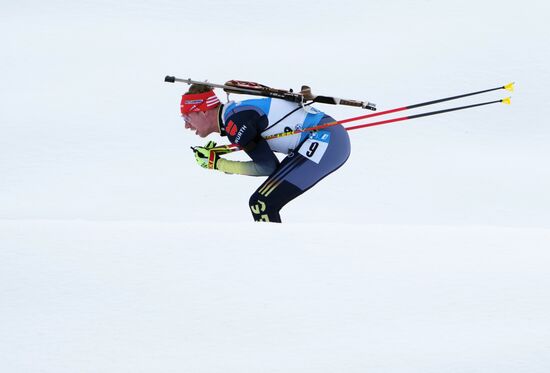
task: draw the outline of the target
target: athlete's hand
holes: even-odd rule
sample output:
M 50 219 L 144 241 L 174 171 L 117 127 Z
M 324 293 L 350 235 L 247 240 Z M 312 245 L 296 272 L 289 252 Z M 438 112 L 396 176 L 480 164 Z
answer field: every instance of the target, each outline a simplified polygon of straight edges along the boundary
M 212 149 L 216 147 L 216 143 L 214 141 L 210 141 L 204 146 L 199 146 L 190 148 L 193 150 L 197 164 L 203 168 L 212 169 L 217 169 L 217 164 L 219 157 L 218 153 Z

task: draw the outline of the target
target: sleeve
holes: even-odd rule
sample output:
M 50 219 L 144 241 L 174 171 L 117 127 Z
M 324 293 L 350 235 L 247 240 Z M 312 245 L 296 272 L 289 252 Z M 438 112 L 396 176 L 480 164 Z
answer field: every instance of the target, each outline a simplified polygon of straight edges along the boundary
M 269 146 L 266 140 L 261 137 L 261 131 L 266 128 L 268 123 L 267 116 L 255 110 L 242 110 L 227 117 L 225 123 L 225 130 L 229 139 L 232 143 L 241 146 L 251 159 L 251 161 L 244 162 L 227 160 L 220 157 L 217 166 L 219 170 L 230 174 L 237 174 L 253 176 L 268 176 L 278 167 L 279 161 Z

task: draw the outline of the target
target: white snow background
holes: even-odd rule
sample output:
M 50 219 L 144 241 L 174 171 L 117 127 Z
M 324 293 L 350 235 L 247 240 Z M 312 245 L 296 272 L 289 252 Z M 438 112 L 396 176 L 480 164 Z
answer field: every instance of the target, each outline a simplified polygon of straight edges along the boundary
M 543 1 L 243 1 L 28 1 L 0 2 L 0 368 L 2 372 L 473 372 L 548 372 L 550 368 L 550 172 L 550 130 L 548 120 L 550 5 Z M 375 102 L 382 110 L 517 82 L 511 106 L 499 104 L 350 132 L 353 152 L 347 164 L 282 210 L 283 225 L 253 224 L 246 203 L 263 178 L 227 175 L 197 167 L 189 147 L 206 142 L 183 128 L 178 102 L 187 85 L 163 83 L 164 75 L 223 83 L 229 79 L 251 80 L 283 89 L 309 84 L 316 93 Z M 416 110 L 412 114 L 509 96 L 505 90 Z M 363 114 L 361 109 L 316 105 L 338 119 Z

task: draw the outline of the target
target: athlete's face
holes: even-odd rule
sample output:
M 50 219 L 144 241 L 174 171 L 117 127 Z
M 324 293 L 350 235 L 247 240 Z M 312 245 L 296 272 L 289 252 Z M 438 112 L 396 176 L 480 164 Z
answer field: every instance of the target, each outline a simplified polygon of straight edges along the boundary
M 216 123 L 212 121 L 213 116 L 208 114 L 207 112 L 193 112 L 188 114 L 183 115 L 185 122 L 185 128 L 195 131 L 195 134 L 203 138 L 207 136 L 211 133 L 215 131 Z

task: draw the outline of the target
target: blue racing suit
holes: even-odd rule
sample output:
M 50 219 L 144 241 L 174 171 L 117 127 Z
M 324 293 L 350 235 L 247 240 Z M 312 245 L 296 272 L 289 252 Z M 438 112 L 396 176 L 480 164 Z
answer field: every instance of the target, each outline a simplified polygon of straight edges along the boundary
M 227 173 L 257 176 L 269 176 L 250 197 L 249 206 L 255 221 L 281 222 L 280 211 L 288 202 L 300 195 L 345 163 L 350 154 L 350 140 L 347 132 L 342 125 L 333 125 L 317 131 L 308 131 L 293 135 L 267 140 L 264 137 L 274 134 L 313 127 L 321 124 L 336 121 L 331 117 L 309 105 L 305 107 L 300 104 L 273 98 L 261 98 L 228 103 L 219 107 L 218 125 L 222 136 L 227 136 L 231 143 L 239 145 L 252 160 L 248 162 L 233 161 L 220 158 L 218 162 L 218 169 Z M 274 152 L 286 154 L 285 158 L 280 163 Z

